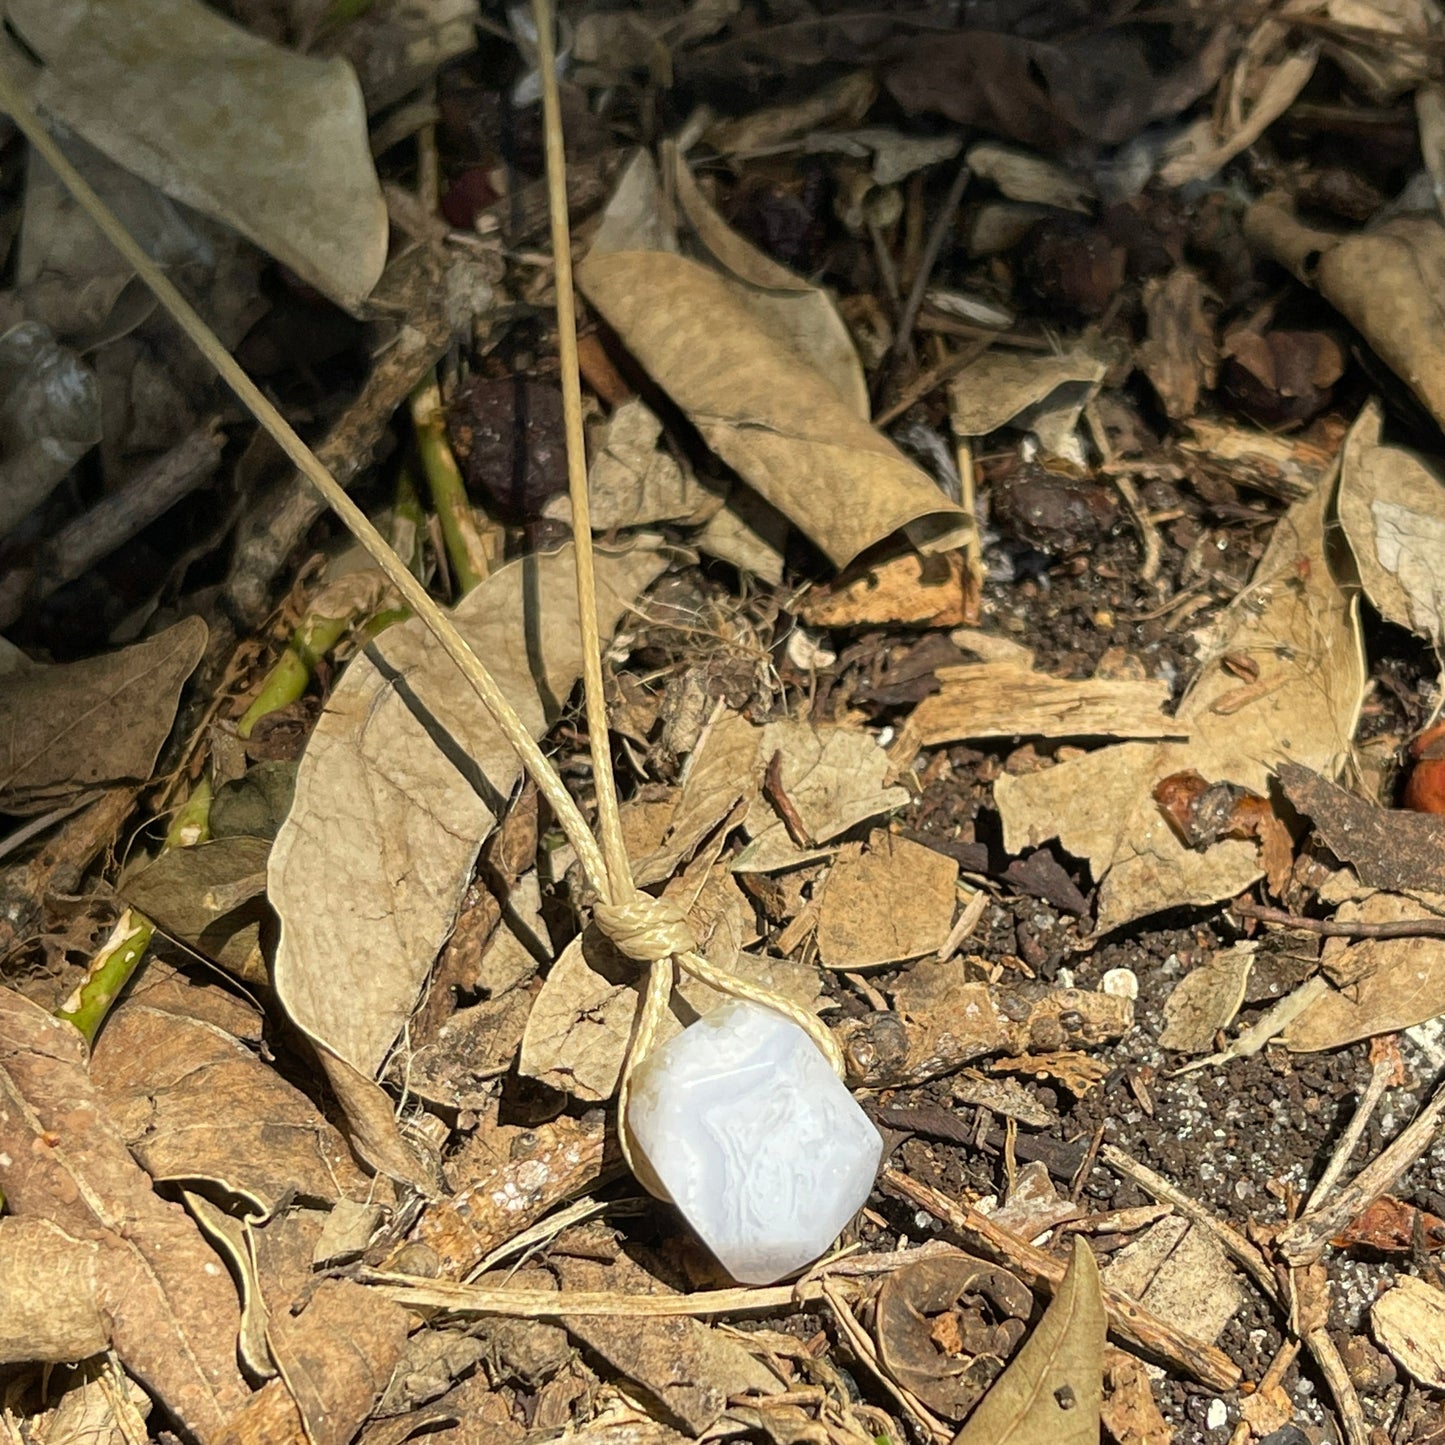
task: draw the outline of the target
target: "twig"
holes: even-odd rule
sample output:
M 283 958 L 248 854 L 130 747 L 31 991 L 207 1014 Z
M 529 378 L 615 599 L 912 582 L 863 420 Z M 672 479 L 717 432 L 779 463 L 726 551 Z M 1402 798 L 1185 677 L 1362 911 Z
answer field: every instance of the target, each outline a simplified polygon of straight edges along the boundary
M 1361 920 L 1315 919 L 1291 913 L 1284 909 L 1258 904 L 1246 899 L 1235 899 L 1228 909 L 1240 916 L 1329 937 L 1370 938 L 1400 938 L 1422 936 L 1445 936 L 1445 918 L 1439 917 L 1373 922 Z
M 1099 413 L 1096 400 L 1089 400 L 1084 409 L 1084 417 L 1095 445 L 1139 531 L 1143 552 L 1139 576 L 1143 582 L 1152 583 L 1159 573 L 1162 557 L 1162 545 L 1158 530 L 1140 496 L 1131 476 L 1120 470 L 1112 470 L 1113 454 L 1102 418 Z
M 1398 1064 L 1396 1059 L 1380 1058 L 1373 1066 L 1370 1079 L 1351 1120 L 1341 1137 L 1327 1165 L 1306 1202 L 1304 1214 L 1308 1215 L 1323 1206 L 1346 1167 L 1384 1093 L 1396 1075 Z
M 763 794 L 777 811 L 792 842 L 800 849 L 812 849 L 815 845 L 806 826 L 786 791 L 782 777 L 783 754 L 781 750 L 775 750 L 766 768 L 763 783 Z
M 1118 1173 L 1139 1185 L 1146 1193 L 1171 1206 L 1194 1223 L 1207 1230 L 1227 1255 L 1237 1262 L 1272 1303 L 1280 1304 L 1282 1300 L 1280 1285 L 1260 1251 L 1230 1226 L 1217 1218 L 1196 1201 L 1157 1173 L 1116 1146 L 1106 1144 L 1101 1151 L 1102 1160 Z
M 1276 1244 L 1283 1258 L 1294 1267 L 1316 1261 L 1327 1242 L 1391 1187 L 1430 1146 L 1445 1114 L 1445 1085 L 1441 1086 L 1411 1123 L 1397 1137 L 1378 1157 L 1365 1167 L 1325 1205 L 1297 1219 L 1278 1233 Z
M 9 584 L 0 600 L 0 627 L 13 621 L 26 600 L 42 600 L 85 573 L 97 560 L 110 555 L 210 478 L 220 460 L 224 438 L 214 420 L 202 424 L 134 478 L 60 529 L 39 551 L 27 592 L 17 597 Z
M 1311 1353 L 1333 1397 L 1347 1445 L 1372 1445 L 1371 1432 L 1362 1410 L 1358 1396 L 1345 1365 L 1327 1329 L 1321 1327 L 1310 1331 L 1304 1338 L 1304 1343 Z
M 946 939 L 937 952 L 936 957 L 941 963 L 951 958 L 971 935 L 981 919 L 991 900 L 989 895 L 981 889 L 972 894 Z
M 1051 1290 L 1061 1282 L 1066 1268 L 1063 1262 L 1027 1243 L 971 1208 L 956 1204 L 943 1194 L 891 1168 L 884 1169 L 879 1182 L 952 1227 L 974 1248 L 1028 1278 L 1033 1285 Z M 1105 1286 L 1104 1299 L 1110 1330 L 1137 1348 L 1211 1388 L 1227 1391 L 1239 1385 L 1243 1373 L 1222 1351 L 1175 1328 L 1120 1291 Z
M 362 1283 L 380 1287 L 388 1297 L 410 1308 L 438 1310 L 453 1316 L 491 1315 L 538 1319 L 572 1315 L 639 1317 L 701 1317 L 764 1310 L 773 1311 L 805 1308 L 824 1300 L 824 1280 L 814 1280 L 795 1285 L 726 1289 L 674 1295 L 632 1295 L 618 1293 L 499 1289 L 449 1282 L 362 1267 L 351 1275 Z
M 875 415 L 873 423 L 876 428 L 884 428 L 903 414 L 911 406 L 970 365 L 992 347 L 995 338 L 985 336 L 962 348 L 917 377 L 887 408 Z
M 893 346 L 893 356 L 900 359 L 909 351 L 917 318 L 935 265 L 971 177 L 970 167 L 965 163 L 960 165 L 926 240 L 918 267 L 900 316 Z

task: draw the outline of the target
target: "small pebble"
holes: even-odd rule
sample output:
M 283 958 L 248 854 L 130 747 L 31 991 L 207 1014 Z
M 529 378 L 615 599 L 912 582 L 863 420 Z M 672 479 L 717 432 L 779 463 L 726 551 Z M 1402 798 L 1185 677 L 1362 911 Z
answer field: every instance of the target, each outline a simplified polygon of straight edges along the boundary
M 1226 1405 L 1222 1399 L 1216 1398 L 1209 1405 L 1206 1417 L 1206 1426 L 1210 1431 L 1223 1429 L 1228 1422 L 1228 1414 Z
M 1133 1000 L 1139 997 L 1139 984 L 1137 976 L 1130 968 L 1117 967 L 1107 971 L 1101 979 L 1100 988 L 1103 993 L 1117 997 Z

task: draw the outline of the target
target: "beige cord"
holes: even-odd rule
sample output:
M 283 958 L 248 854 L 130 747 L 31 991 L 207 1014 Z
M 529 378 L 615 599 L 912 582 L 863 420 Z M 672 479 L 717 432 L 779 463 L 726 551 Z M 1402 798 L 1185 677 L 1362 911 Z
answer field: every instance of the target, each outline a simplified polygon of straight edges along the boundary
M 711 966 L 698 952 L 683 911 L 671 902 L 654 898 L 635 889 L 623 839 L 611 765 L 592 572 L 592 548 L 576 335 L 576 317 L 565 181 L 565 156 L 555 70 L 553 0 L 532 0 L 542 92 L 551 228 L 556 271 L 557 313 L 579 605 L 585 658 L 584 685 L 601 842 L 609 876 L 606 901 L 594 907 L 594 921 L 620 951 L 649 967 L 648 980 L 619 1083 L 619 1140 L 630 1168 L 651 1191 L 660 1192 L 640 1166 L 626 1119 L 633 1074 L 651 1048 L 669 1003 L 677 967 L 728 996 L 755 1002 L 785 1015 L 808 1034 L 841 1078 L 844 1073 L 843 1055 L 832 1033 L 815 1015 L 768 989 Z
M 556 273 L 559 339 L 586 706 L 601 846 L 558 774 L 481 660 L 376 528 L 60 150 L 9 74 L 0 65 L 0 105 L 104 234 L 260 424 L 339 517 L 463 674 L 546 800 L 580 862 L 587 882 L 601 901 L 593 908 L 597 925 L 625 955 L 650 968 L 619 1089 L 619 1132 L 625 1154 L 637 1177 L 655 1193 L 666 1196 L 647 1166 L 632 1150 L 626 1115 L 632 1072 L 649 1051 L 669 1004 L 676 967 L 726 995 L 764 1005 L 792 1020 L 808 1034 L 840 1077 L 845 1073 L 842 1052 L 830 1030 L 816 1016 L 770 990 L 713 967 L 699 953 L 683 912 L 673 903 L 636 890 L 624 842 L 610 761 L 587 486 L 562 135 L 555 72 L 551 0 L 533 0 L 546 123 L 546 152 Z

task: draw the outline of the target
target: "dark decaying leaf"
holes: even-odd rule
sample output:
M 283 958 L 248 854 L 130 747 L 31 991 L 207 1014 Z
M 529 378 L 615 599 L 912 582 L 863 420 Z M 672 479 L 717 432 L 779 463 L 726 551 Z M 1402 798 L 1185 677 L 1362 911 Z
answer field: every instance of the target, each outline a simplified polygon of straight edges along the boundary
M 919 1261 L 889 1275 L 878 1292 L 875 1327 L 881 1361 L 893 1379 L 917 1395 L 928 1407 L 951 1419 L 962 1419 L 996 1380 L 1024 1334 L 1034 1301 L 1027 1287 L 1008 1271 L 963 1254 L 952 1254 Z
M 1445 819 L 1427 814 L 1389 810 L 1368 802 L 1310 769 L 1295 763 L 1282 763 L 1275 769 L 1287 798 L 1311 822 L 1332 853 L 1351 865 L 1365 886 L 1397 891 L 1418 890 L 1445 892 Z
M 208 638 L 206 625 L 193 616 L 147 640 L 116 652 L 68 664 L 48 666 L 23 665 L 6 676 L 0 688 L 0 812 L 29 814 L 44 811 L 62 800 L 88 790 L 147 779 L 174 720 L 181 686 L 199 661 Z M 116 726 L 123 709 L 124 726 Z

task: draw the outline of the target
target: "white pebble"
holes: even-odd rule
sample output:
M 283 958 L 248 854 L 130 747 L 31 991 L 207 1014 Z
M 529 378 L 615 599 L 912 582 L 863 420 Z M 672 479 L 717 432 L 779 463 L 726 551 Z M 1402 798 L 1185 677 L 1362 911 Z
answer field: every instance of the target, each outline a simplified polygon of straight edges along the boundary
M 1100 988 L 1103 993 L 1114 996 L 1131 1000 L 1137 1000 L 1139 993 L 1139 985 L 1137 976 L 1131 969 L 1119 967 L 1108 970 L 1101 979 Z

